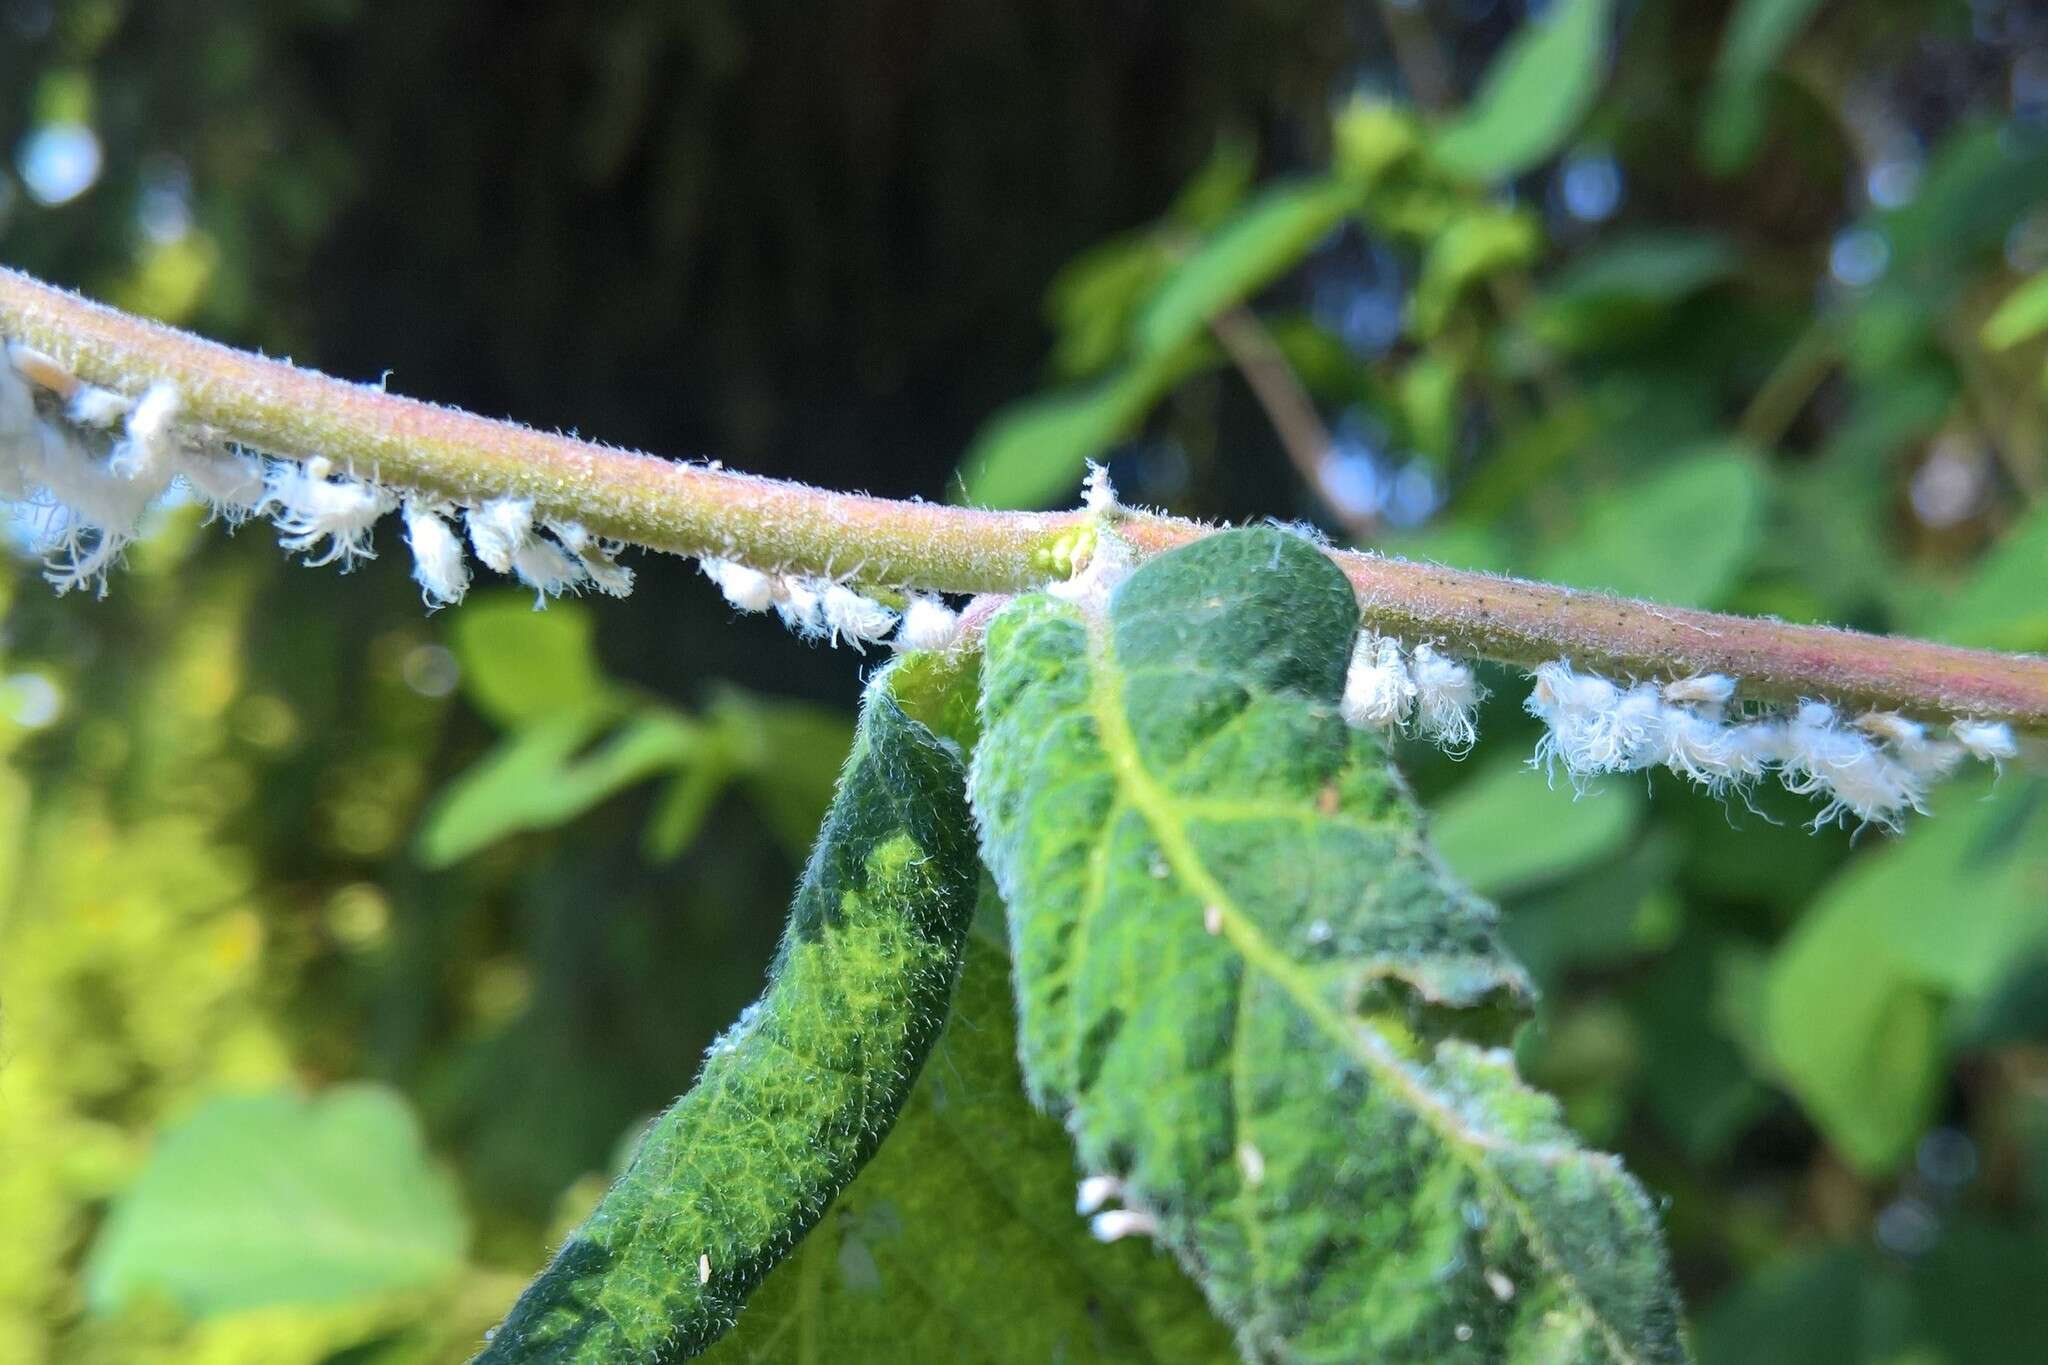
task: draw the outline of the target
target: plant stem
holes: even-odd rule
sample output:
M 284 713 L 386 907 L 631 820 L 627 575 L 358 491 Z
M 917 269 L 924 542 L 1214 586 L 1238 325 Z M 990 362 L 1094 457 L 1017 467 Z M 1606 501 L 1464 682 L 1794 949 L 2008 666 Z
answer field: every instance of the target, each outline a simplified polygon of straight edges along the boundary
M 360 476 L 456 499 L 527 497 L 543 518 L 579 522 L 596 534 L 678 554 L 730 556 L 763 567 L 850 577 L 875 584 L 957 592 L 1016 592 L 1055 577 L 1055 546 L 1070 545 L 1093 524 L 1092 514 L 1002 512 L 845 494 L 633 453 L 412 400 L 222 346 L 133 317 L 0 267 L 0 338 L 35 347 L 86 381 L 132 394 L 157 381 L 178 385 L 187 415 L 228 439 L 288 460 L 324 455 Z M 1747 695 L 1780 698 L 1808 695 L 1929 716 L 1972 715 L 2048 730 L 2048 660 L 1675 608 L 1361 553 L 1331 553 L 1356 586 L 1366 621 L 1387 634 L 1440 641 L 1455 652 L 1522 666 L 1560 658 L 1616 676 L 1669 677 L 1717 671 L 1740 678 Z M 1210 526 L 1131 512 L 1117 517 L 1115 532 L 1143 555 L 1207 535 Z
M 1741 438 L 1761 450 L 1769 451 L 1778 444 L 1836 363 L 1836 342 L 1829 324 L 1823 320 L 1812 324 L 1795 339 L 1751 399 L 1736 425 Z
M 1350 507 L 1330 485 L 1329 470 L 1333 441 L 1305 388 L 1266 328 L 1248 308 L 1238 307 L 1224 310 L 1211 321 L 1211 329 L 1267 415 L 1286 455 L 1310 490 L 1341 524 L 1354 543 L 1369 541 L 1381 530 L 1376 515 Z

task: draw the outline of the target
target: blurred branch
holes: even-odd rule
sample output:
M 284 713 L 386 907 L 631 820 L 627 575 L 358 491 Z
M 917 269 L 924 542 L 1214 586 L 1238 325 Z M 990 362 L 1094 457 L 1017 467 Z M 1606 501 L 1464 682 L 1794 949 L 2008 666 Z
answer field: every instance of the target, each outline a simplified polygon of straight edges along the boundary
M 2042 446 L 2037 405 L 2028 394 L 2027 377 L 2016 375 L 2013 383 L 2001 384 L 1987 369 L 1987 362 L 1974 337 L 1960 328 L 1944 327 L 1942 340 L 1962 381 L 1965 401 L 1972 411 L 1992 453 L 2012 481 L 2030 502 L 2043 496 Z
M 1824 320 L 1813 323 L 1794 341 L 1753 396 L 1738 421 L 1737 430 L 1746 441 L 1765 451 L 1775 448 L 1832 369 L 1836 359 L 1836 346 L 1832 328 Z
M 530 497 L 541 516 L 579 522 L 596 534 L 684 555 L 720 555 L 798 573 L 857 576 L 862 582 L 961 592 L 1014 592 L 1044 585 L 1101 524 L 1140 554 L 1157 553 L 1209 533 L 1207 525 L 1120 509 L 1110 514 L 1001 512 L 843 494 L 630 452 L 419 402 L 222 346 L 114 310 L 0 267 L 0 336 L 37 348 L 85 380 L 132 395 L 159 381 L 178 386 L 186 412 L 227 439 L 289 460 L 325 456 L 360 476 L 448 497 Z M 2048 660 L 1696 611 L 1355 552 L 1331 552 L 1358 591 L 1363 616 L 1379 630 L 1518 666 L 1562 658 L 1619 676 L 1670 677 L 1705 672 L 1733 674 L 1753 696 L 1823 696 L 1847 704 L 2008 719 L 2030 728 L 2048 728 Z
M 1368 540 L 1379 532 L 1376 516 L 1352 509 L 1329 486 L 1328 477 L 1333 441 L 1309 397 L 1286 358 L 1256 315 L 1241 306 L 1222 312 L 1213 319 L 1210 327 L 1262 406 L 1287 455 L 1304 482 L 1356 542 Z
M 1448 64 L 1426 16 L 1413 0 L 1380 0 L 1379 9 L 1383 25 L 1387 33 L 1396 65 L 1416 104 L 1427 113 L 1439 113 L 1450 105 L 1454 96 Z

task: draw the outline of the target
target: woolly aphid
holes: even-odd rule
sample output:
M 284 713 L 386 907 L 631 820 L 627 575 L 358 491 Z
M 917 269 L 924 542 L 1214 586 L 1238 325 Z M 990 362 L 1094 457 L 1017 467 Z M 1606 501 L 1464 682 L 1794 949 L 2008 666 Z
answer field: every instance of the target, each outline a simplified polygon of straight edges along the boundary
M 825 640 L 863 650 L 866 644 L 890 641 L 902 649 L 947 648 L 959 638 L 958 614 L 933 595 L 913 595 L 902 613 L 843 583 L 821 577 L 770 573 L 733 560 L 712 557 L 700 561 L 701 568 L 736 609 L 753 614 L 773 609 L 793 632 L 808 640 Z
M 1426 641 L 1409 651 L 1396 639 L 1362 629 L 1354 648 L 1339 709 L 1347 721 L 1357 728 L 1415 733 L 1457 755 L 1468 752 L 1477 739 L 1476 709 L 1484 694 L 1470 665 L 1451 659 Z
M 617 561 L 624 545 L 598 539 L 577 523 L 540 519 L 531 500 L 503 497 L 469 502 L 407 494 L 316 457 L 300 462 L 263 458 L 188 420 L 176 386 L 158 383 L 134 398 L 80 381 L 48 356 L 9 342 L 0 369 L 0 498 L 29 506 L 47 576 L 59 592 L 90 588 L 100 594 L 150 508 L 177 482 L 230 527 L 254 516 L 272 520 L 284 548 L 309 564 L 348 567 L 373 556 L 375 523 L 397 511 L 424 600 L 430 609 L 461 602 L 472 580 L 463 540 L 486 567 L 534 588 L 537 602 L 586 588 L 622 597 L 633 588 L 633 572 Z M 1808 699 L 1789 711 L 1732 714 L 1737 681 L 1717 674 L 1623 685 L 1557 660 L 1535 668 L 1526 708 L 1546 725 L 1532 763 L 1579 786 L 1595 775 L 1665 768 L 1711 793 L 1744 795 L 1767 774 L 1822 803 L 1813 825 L 1856 822 L 1893 829 L 1907 812 L 1924 810 L 1928 788 L 1969 759 L 2000 766 L 2019 752 L 2009 724 L 1959 717 L 1938 737 L 1919 721 L 1882 711 L 1845 719 L 1824 701 Z M 736 610 L 775 613 L 799 636 L 860 648 L 885 641 L 905 649 L 947 649 L 960 638 L 960 615 L 936 595 L 910 594 L 899 609 L 838 579 L 773 571 L 727 558 L 705 557 L 700 565 Z M 1471 667 L 1426 640 L 1411 645 L 1368 629 L 1361 631 L 1348 670 L 1340 711 L 1354 727 L 1415 734 L 1461 756 L 1476 742 L 1476 711 L 1484 695 Z M 1099 607 L 1133 567 L 1129 549 L 1117 535 L 1103 533 L 1077 573 L 1046 585 L 1056 596 Z M 1122 510 L 1105 468 L 1090 464 L 1084 505 L 1102 528 Z M 1098 1216 L 1116 1236 L 1141 1231 L 1148 1214 L 1116 1209 Z
M 1129 1192 L 1121 1181 L 1109 1175 L 1094 1175 L 1083 1179 L 1077 1187 L 1076 1213 L 1088 1219 L 1091 1234 L 1097 1241 L 1112 1242 L 1131 1236 L 1155 1236 L 1159 1228 L 1156 1216 L 1148 1211 L 1134 1207 L 1106 1208 L 1107 1203 L 1126 1201 Z
M 11 343 L 0 366 L 0 496 L 32 507 L 47 576 L 61 592 L 90 587 L 104 595 L 108 573 L 139 533 L 144 514 L 177 482 L 230 527 L 254 516 L 272 520 L 284 549 L 311 565 L 338 564 L 344 571 L 375 555 L 372 539 L 377 522 L 399 512 L 423 598 L 431 609 L 461 601 L 472 579 L 456 521 L 461 520 L 478 560 L 536 590 L 538 605 L 553 596 L 590 589 L 622 597 L 633 588 L 633 571 L 617 562 L 622 544 L 600 540 L 575 523 L 537 520 L 530 501 L 502 497 L 471 504 L 407 494 L 314 457 L 301 462 L 267 459 L 235 447 L 185 417 L 176 386 L 157 383 L 135 399 L 80 381 L 47 356 Z M 844 630 L 872 630 L 875 617 L 841 603 Z
M 420 584 L 423 598 L 430 609 L 459 602 L 466 593 L 471 577 L 460 539 L 446 520 L 450 510 L 445 504 L 429 504 L 408 497 L 401 508 L 407 543 L 414 558 L 414 578 Z
M 1787 790 L 1822 802 L 1812 826 L 1857 822 L 1894 830 L 1907 812 L 1924 812 L 1928 788 L 1970 757 L 1995 764 L 2017 755 L 2017 743 L 2008 724 L 1958 719 L 1945 739 L 1934 738 L 1922 723 L 1889 712 L 1869 713 L 1846 722 L 1828 704 L 1809 700 L 1785 714 L 1728 715 L 1738 689 L 1735 679 L 1713 674 L 1624 686 L 1560 660 L 1537 666 L 1525 708 L 1545 724 L 1531 764 L 1555 775 L 1559 768 L 1579 790 L 1592 776 L 1665 768 L 1716 796 L 1742 795 L 1773 771 Z M 1470 749 L 1476 738 L 1475 708 L 1483 695 L 1468 666 L 1449 659 L 1427 642 L 1408 649 L 1399 640 L 1365 629 L 1356 642 L 1339 709 L 1347 722 L 1359 728 L 1417 734 L 1458 755 Z
M 1995 763 L 2018 752 L 2011 728 L 2001 723 L 1958 719 L 1945 740 L 1932 737 L 1924 724 L 1890 712 L 1867 713 L 1847 722 L 1828 703 L 1806 699 L 1788 714 L 1728 715 L 1738 683 L 1719 674 L 1623 687 L 1559 660 L 1537 667 L 1526 709 L 1547 727 L 1531 762 L 1554 774 L 1560 766 L 1577 787 L 1594 775 L 1665 768 L 1713 794 L 1744 793 L 1773 770 L 1787 791 L 1822 801 L 1814 828 L 1851 821 L 1895 830 L 1906 812 L 1924 812 L 1928 788 L 1970 757 Z
M 376 523 L 397 512 L 424 602 L 431 609 L 461 602 L 471 582 L 469 553 L 493 572 L 516 578 L 536 592 L 536 602 L 588 589 L 623 597 L 633 589 L 633 572 L 618 562 L 622 544 L 600 540 L 578 524 L 541 519 L 531 499 L 500 497 L 468 502 L 409 493 L 334 467 L 327 459 L 265 460 L 184 421 L 176 387 L 157 384 L 136 400 L 81 382 L 46 355 L 11 345 L 0 369 L 0 496 L 37 507 L 47 574 L 61 591 L 90 586 L 104 594 L 107 574 L 139 532 L 143 516 L 177 478 L 217 517 L 233 525 L 255 515 L 274 522 L 283 547 L 310 565 L 338 564 L 344 571 L 373 556 Z M 948 648 L 960 637 L 959 614 L 934 594 L 912 594 L 900 609 L 833 578 L 775 573 L 729 559 L 705 558 L 701 566 L 736 608 L 752 613 L 773 609 L 799 636 L 860 649 L 886 641 L 911 650 Z M 1114 508 L 1115 493 L 1099 468 L 1090 479 L 1090 506 Z M 1106 556 L 1095 578 L 1106 582 Z

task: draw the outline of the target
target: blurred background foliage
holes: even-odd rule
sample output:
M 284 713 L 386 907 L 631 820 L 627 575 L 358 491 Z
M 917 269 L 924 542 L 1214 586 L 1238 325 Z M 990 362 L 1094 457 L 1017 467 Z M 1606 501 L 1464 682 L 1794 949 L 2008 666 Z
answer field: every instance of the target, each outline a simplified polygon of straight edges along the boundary
M 2016 1 L 1196 0 L 1178 4 L 912 0 L 830 5 L 361 3 L 357 0 L 0 0 L 0 258 L 131 308 L 427 398 L 829 485 L 1029 506 L 1070 500 L 1085 458 L 1106 460 L 1124 496 L 1195 516 L 1303 520 L 1375 548 L 1708 606 L 2021 649 L 2047 649 L 2048 12 Z M 394 554 L 346 579 L 287 566 L 260 531 L 201 535 L 190 508 L 171 510 L 104 602 L 54 601 L 19 555 L 0 601 L 0 1360 L 410 1363 L 461 1359 L 757 985 L 847 737 L 858 664 L 729 613 L 683 562 L 645 560 L 631 600 L 534 612 L 510 589 L 429 618 Z M 1702 1356 L 1712 1363 L 2036 1359 L 2048 1244 L 2048 781 L 2022 770 L 1950 788 L 1903 839 L 1802 829 L 1809 810 L 1767 792 L 1728 808 L 1659 778 L 1571 795 L 1528 769 L 1517 679 L 1499 672 L 1474 757 L 1408 756 L 1448 857 L 1491 896 L 1547 994 L 1523 1064 L 1661 1193 Z

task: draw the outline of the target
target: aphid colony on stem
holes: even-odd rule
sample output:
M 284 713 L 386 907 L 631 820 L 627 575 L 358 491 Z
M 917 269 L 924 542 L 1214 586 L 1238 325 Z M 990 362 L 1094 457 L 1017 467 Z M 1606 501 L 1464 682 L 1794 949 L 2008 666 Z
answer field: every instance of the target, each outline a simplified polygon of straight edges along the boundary
M 60 592 L 89 587 L 104 596 L 108 574 L 141 530 L 144 514 L 178 482 L 231 527 L 253 516 L 273 521 L 283 547 L 311 565 L 339 564 L 344 570 L 376 554 L 370 542 L 376 522 L 397 511 L 414 561 L 413 574 L 429 607 L 451 605 L 463 599 L 470 584 L 469 552 L 486 567 L 535 588 L 538 606 L 551 596 L 591 589 L 622 598 L 633 589 L 633 572 L 616 561 L 622 544 L 597 539 L 578 523 L 537 518 L 531 501 L 503 496 L 464 502 L 405 493 L 336 469 L 328 459 L 275 460 L 248 453 L 196 423 L 186 422 L 176 387 L 159 383 L 135 399 L 82 382 L 44 355 L 10 343 L 0 370 L 0 498 L 32 507 L 47 576 Z M 906 648 L 942 648 L 958 637 L 958 616 L 936 596 L 912 594 L 901 613 L 835 579 L 769 573 L 708 557 L 702 565 L 734 605 L 750 612 L 775 608 L 798 634 L 859 647 L 891 638 Z
M 393 489 L 315 457 L 302 462 L 265 458 L 186 418 L 177 388 L 158 383 L 134 398 L 83 382 L 45 355 L 10 342 L 0 367 L 0 499 L 32 507 L 47 576 L 59 591 L 105 588 L 108 573 L 140 532 L 144 514 L 178 482 L 230 526 L 256 516 L 273 521 L 285 549 L 316 565 L 370 559 L 374 524 L 398 512 L 423 597 L 431 608 L 460 602 L 472 580 L 467 554 L 536 590 L 536 606 L 565 592 L 630 593 L 634 574 L 616 561 L 623 544 L 599 539 L 575 522 L 538 518 L 530 500 L 500 496 L 461 501 Z M 1824 701 L 1806 700 L 1789 710 L 1733 710 L 1738 681 L 1715 674 L 1623 685 L 1556 660 L 1536 667 L 1526 709 L 1547 726 L 1532 762 L 1581 786 L 1593 775 L 1666 768 L 1715 795 L 1744 795 L 1772 772 L 1789 791 L 1823 801 L 1814 827 L 1855 820 L 1893 830 L 1907 811 L 1923 811 L 1928 788 L 1969 759 L 1997 764 L 2018 753 L 2013 731 L 2003 723 L 1956 717 L 1939 737 L 1920 722 L 1888 711 L 1845 717 Z M 961 637 L 961 616 L 935 594 L 908 592 L 899 609 L 832 577 L 781 572 L 728 558 L 704 557 L 700 566 L 736 609 L 774 613 L 801 637 L 855 647 L 886 641 L 902 649 L 945 649 Z M 1484 695 L 1471 667 L 1427 640 L 1409 645 L 1366 628 L 1357 639 L 1340 707 L 1353 727 L 1414 734 L 1461 756 L 1476 743 L 1476 710 Z M 1128 546 L 1104 533 L 1078 574 L 1046 586 L 1069 600 L 1098 607 L 1132 566 Z M 1091 466 L 1084 506 L 1105 529 L 1121 511 L 1104 470 Z
M 337 563 L 344 569 L 374 555 L 370 537 L 378 520 L 400 511 L 423 595 L 430 606 L 450 605 L 463 597 L 470 581 L 464 550 L 449 522 L 461 513 L 479 560 L 533 587 L 541 598 L 589 588 L 623 597 L 632 588 L 632 572 L 615 562 L 622 545 L 598 540 L 572 522 L 536 521 L 530 502 L 506 497 L 468 505 L 414 497 L 336 469 L 323 457 L 300 462 L 267 459 L 240 449 L 199 424 L 185 421 L 176 387 L 157 383 L 135 400 L 79 381 L 48 358 L 10 343 L 0 373 L 0 497 L 32 507 L 48 576 L 59 592 L 90 588 L 104 596 L 108 574 L 140 532 L 144 514 L 178 482 L 230 526 L 256 516 L 273 521 L 283 547 L 313 565 Z
M 1947 738 L 1935 738 L 1921 722 L 1890 712 L 1870 712 L 1846 721 L 1827 703 L 1806 699 L 1788 713 L 1730 714 L 1738 682 L 1719 674 L 1623 686 L 1559 660 L 1537 666 L 1525 708 L 1547 727 L 1531 763 L 1554 775 L 1559 766 L 1577 789 L 1599 774 L 1639 772 L 1662 766 L 1716 796 L 1745 793 L 1771 771 L 1791 793 L 1823 799 L 1814 827 L 1851 819 L 1893 830 L 1907 811 L 1924 812 L 1928 788 L 1970 758 L 1996 764 L 2017 755 L 2015 736 L 2006 724 L 1960 719 L 1949 724 Z M 1481 695 L 1468 666 L 1446 659 L 1426 642 L 1409 651 L 1397 640 L 1365 630 L 1355 648 L 1340 709 L 1351 725 L 1385 731 L 1410 730 L 1457 754 L 1468 751 L 1475 739 L 1474 710 Z

